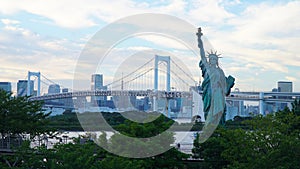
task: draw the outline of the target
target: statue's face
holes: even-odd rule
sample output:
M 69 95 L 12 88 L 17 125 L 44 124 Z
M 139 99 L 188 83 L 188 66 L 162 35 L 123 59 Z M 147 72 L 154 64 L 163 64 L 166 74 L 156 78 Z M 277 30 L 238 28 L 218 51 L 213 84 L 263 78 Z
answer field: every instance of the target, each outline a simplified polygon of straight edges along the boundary
M 217 56 L 213 56 L 209 57 L 209 63 L 214 66 L 217 65 L 218 61 L 218 60 Z

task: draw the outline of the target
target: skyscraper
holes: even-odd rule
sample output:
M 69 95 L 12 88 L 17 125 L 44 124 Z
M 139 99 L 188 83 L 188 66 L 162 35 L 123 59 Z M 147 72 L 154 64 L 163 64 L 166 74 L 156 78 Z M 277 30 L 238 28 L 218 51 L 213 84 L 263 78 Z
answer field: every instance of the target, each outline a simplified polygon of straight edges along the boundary
M 48 93 L 49 94 L 60 93 L 60 85 L 56 84 L 51 84 L 50 86 L 49 84 Z
M 63 88 L 62 91 L 62 93 L 67 93 L 69 91 L 68 88 Z
M 8 92 L 11 92 L 11 83 L 9 82 L 0 82 L 0 89 L 2 89 Z
M 107 90 L 107 87 L 105 86 L 103 86 L 103 75 L 101 74 L 93 74 L 91 77 L 91 90 Z M 91 102 L 95 103 L 94 104 L 100 105 L 102 104 L 98 101 L 105 101 L 107 100 L 107 96 L 92 96 L 91 98 Z
M 278 92 L 291 92 L 293 91 L 292 86 L 292 82 L 282 81 L 278 81 Z M 286 103 L 279 103 L 279 109 L 282 110 L 289 105 Z M 282 99 L 291 99 L 291 96 L 280 96 L 277 98 Z
M 26 96 L 27 94 L 27 82 L 29 81 L 25 80 L 19 80 L 17 84 L 17 96 Z M 30 87 L 31 95 L 34 95 L 34 81 L 30 80 Z
M 278 92 L 293 92 L 293 87 L 291 86 L 293 86 L 292 82 L 282 81 L 278 81 Z
M 91 90 L 103 90 L 103 75 L 101 74 L 93 74 L 91 78 Z

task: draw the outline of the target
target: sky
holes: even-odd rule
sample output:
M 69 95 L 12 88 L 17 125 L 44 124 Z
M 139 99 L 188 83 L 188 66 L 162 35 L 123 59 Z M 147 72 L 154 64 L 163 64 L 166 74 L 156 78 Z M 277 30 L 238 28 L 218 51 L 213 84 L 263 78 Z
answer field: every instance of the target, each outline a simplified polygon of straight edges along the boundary
M 226 75 L 231 75 L 235 77 L 235 87 L 243 91 L 270 91 L 277 86 L 277 81 L 292 81 L 294 92 L 300 92 L 300 21 L 300 1 L 276 0 L 259 1 L 255 0 L 203 0 L 199 1 L 167 0 L 152 1 L 124 0 L 113 1 L 109 0 L 45 0 L 41 1 L 35 0 L 23 1 L 19 0 L 1 1 L 0 3 L 0 81 L 7 81 L 12 83 L 13 91 L 16 92 L 16 84 L 19 79 L 26 79 L 28 71 L 36 72 L 40 71 L 43 75 L 64 87 L 72 88 L 75 70 L 79 59 L 88 43 L 97 33 L 107 26 L 121 19 L 134 15 L 147 13 L 164 14 L 176 17 L 185 21 L 196 27 L 201 26 L 205 36 L 214 49 L 221 53 L 222 57 L 219 62 Z M 120 57 L 125 57 L 146 49 L 158 48 L 172 54 L 176 55 L 178 59 L 199 61 L 200 56 L 191 56 L 182 50 L 182 45 L 167 37 L 161 37 L 153 35 L 144 35 L 131 38 L 115 46 L 111 54 Z M 188 63 L 184 66 L 190 67 L 191 74 L 197 82 L 201 76 L 198 64 L 192 65 Z M 102 63 L 101 67 L 124 64 L 116 56 L 115 59 Z M 99 70 L 94 73 L 104 73 L 104 84 L 109 82 L 114 78 L 112 74 Z M 46 92 L 46 87 L 42 87 L 42 92 Z M 85 76 L 90 80 L 90 75 Z

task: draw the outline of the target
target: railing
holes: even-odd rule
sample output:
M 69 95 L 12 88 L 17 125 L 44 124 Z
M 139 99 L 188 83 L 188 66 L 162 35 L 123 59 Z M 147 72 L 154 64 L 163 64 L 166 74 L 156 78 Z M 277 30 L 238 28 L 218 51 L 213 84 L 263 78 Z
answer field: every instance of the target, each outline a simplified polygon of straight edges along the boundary
M 33 101 L 36 100 L 51 100 L 67 98 L 79 97 L 92 96 L 134 96 L 149 97 L 153 97 L 155 96 L 161 98 L 176 98 L 189 97 L 193 94 L 191 92 L 181 91 L 173 91 L 169 92 L 163 91 L 156 91 L 156 92 L 149 90 L 145 91 L 139 90 L 136 91 L 132 90 L 127 91 L 123 90 L 118 90 L 114 91 L 82 91 L 74 92 L 62 93 L 52 94 L 40 96 L 34 96 L 29 99 Z
M 32 100 L 51 100 L 69 98 L 81 97 L 92 96 L 136 96 L 147 97 L 168 98 L 183 98 L 190 97 L 192 96 L 192 92 L 184 91 L 169 91 L 171 92 L 164 91 L 142 90 L 117 90 L 113 91 L 109 90 L 105 91 L 103 90 L 99 90 L 101 91 L 82 91 L 63 93 L 52 94 L 40 96 L 34 96 L 29 99 Z M 300 98 L 300 93 L 298 92 L 289 93 L 291 92 L 262 92 L 264 96 L 262 100 L 267 102 L 293 102 L 295 98 Z M 261 100 L 259 96 L 260 92 L 233 92 L 229 95 L 231 96 L 226 97 L 227 100 L 236 100 L 253 101 L 257 101 Z M 202 92 L 199 92 L 200 95 L 202 95 Z
M 5 150 L 12 150 L 10 149 L 15 148 L 21 146 L 21 145 L 23 141 L 24 140 L 20 137 L 14 137 L 6 136 L 8 137 L 4 137 L 0 139 L 0 148 L 2 151 Z

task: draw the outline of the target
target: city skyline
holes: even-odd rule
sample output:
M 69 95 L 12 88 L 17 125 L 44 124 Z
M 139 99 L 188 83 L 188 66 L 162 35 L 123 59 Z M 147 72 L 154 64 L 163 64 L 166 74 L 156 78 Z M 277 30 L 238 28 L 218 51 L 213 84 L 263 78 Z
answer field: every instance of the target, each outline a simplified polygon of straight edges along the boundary
M 0 14 L 1 18 L 0 27 L 1 70 L 0 81 L 7 81 L 12 83 L 12 90 L 16 92 L 16 82 L 21 79 L 26 79 L 27 71 L 39 71 L 50 79 L 66 87 L 72 87 L 73 73 L 76 66 L 76 61 L 85 45 L 93 35 L 107 25 L 121 18 L 135 14 L 148 13 L 152 12 L 171 15 L 187 21 L 196 27 L 201 26 L 206 37 L 215 49 L 222 54 L 221 66 L 225 73 L 233 75 L 236 79 L 236 87 L 243 91 L 270 91 L 277 86 L 277 81 L 293 81 L 293 91 L 300 92 L 300 58 L 297 46 L 300 41 L 300 35 L 298 18 L 300 17 L 300 1 L 250 1 L 209 1 L 193 2 L 176 0 L 170 1 L 148 2 L 125 0 L 115 3 L 108 1 L 92 1 L 67 1 L 55 2 L 49 1 L 41 2 L 29 1 L 25 4 L 14 1 L 0 2 Z M 124 56 L 150 48 L 155 48 L 159 46 L 182 59 L 190 57 L 187 53 L 183 52 L 182 47 L 170 39 L 148 35 L 129 40 L 126 44 L 117 45 L 115 54 Z M 113 75 L 106 72 L 97 72 L 95 69 L 95 73 L 104 74 L 104 85 L 113 80 Z M 192 69 L 196 81 L 201 76 L 199 68 L 196 63 Z M 115 59 L 108 64 L 117 65 L 122 64 Z
M 91 76 L 91 80 L 90 84 L 91 89 L 83 89 L 83 91 L 93 90 L 109 90 L 107 84 L 103 84 L 104 75 L 102 74 L 92 74 Z M 292 89 L 294 88 L 293 82 L 289 81 L 277 81 L 277 86 L 269 90 L 263 92 L 296 92 Z M 43 91 L 39 94 L 46 94 L 61 93 L 68 92 L 68 90 L 72 91 L 72 89 L 70 88 L 61 88 L 60 84 L 54 83 L 50 83 L 47 85 L 43 87 L 47 87 L 47 92 Z M 18 94 L 19 96 L 19 90 L 14 91 L 11 86 L 15 82 L 0 82 L 0 88 L 5 89 L 3 90 L 14 92 L 12 93 L 16 95 Z M 25 86 L 24 84 L 23 87 L 25 91 L 22 91 L 22 95 L 26 95 L 27 93 L 27 80 L 24 80 L 20 79 L 16 82 L 18 89 L 19 87 L 18 86 L 20 82 L 25 82 Z M 37 92 L 36 87 L 34 83 L 37 83 L 36 78 L 35 80 L 31 80 L 31 91 L 33 92 Z M 171 87 L 173 91 L 174 90 L 177 91 L 176 87 Z M 112 87 L 110 90 L 119 90 L 116 88 L 112 89 Z M 234 89 L 235 91 L 236 89 L 240 91 L 239 87 Z M 122 84 L 118 85 L 119 86 L 122 91 L 121 85 Z M 131 89 L 127 88 L 123 90 L 129 90 Z M 194 86 L 189 86 L 192 87 Z

